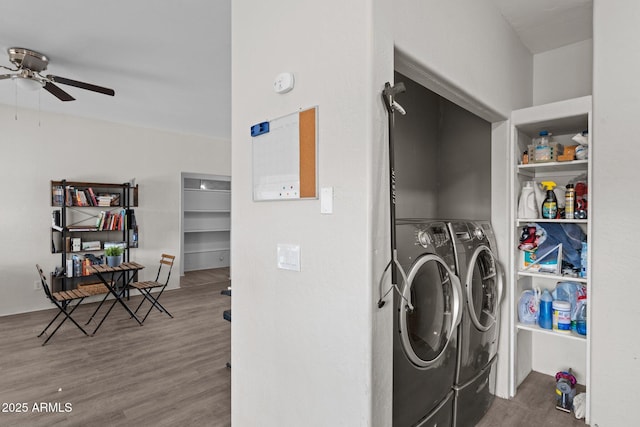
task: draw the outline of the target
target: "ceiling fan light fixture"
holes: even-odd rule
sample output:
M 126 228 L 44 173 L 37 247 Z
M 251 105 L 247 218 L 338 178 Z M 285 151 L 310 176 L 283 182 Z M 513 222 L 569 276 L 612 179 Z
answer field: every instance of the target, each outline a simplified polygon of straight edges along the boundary
M 22 89 L 28 90 L 31 91 L 36 91 L 42 88 L 44 86 L 38 81 L 33 79 L 20 77 L 17 77 L 17 85 Z
M 4 74 L 0 75 L 0 80 L 7 79 L 17 79 L 17 85 L 28 90 L 36 90 L 42 88 L 62 101 L 72 101 L 76 99 L 58 86 L 57 83 L 111 96 L 115 96 L 115 91 L 112 89 L 88 83 L 53 75 L 42 75 L 41 72 L 47 69 L 49 58 L 42 54 L 25 48 L 12 47 L 8 49 L 9 59 L 16 69 L 0 66 L 16 73 L 17 74 Z

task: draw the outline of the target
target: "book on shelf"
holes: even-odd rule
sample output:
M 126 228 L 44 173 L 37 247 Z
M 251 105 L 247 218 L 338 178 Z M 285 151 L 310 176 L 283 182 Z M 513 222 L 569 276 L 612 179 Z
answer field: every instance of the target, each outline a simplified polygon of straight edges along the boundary
M 62 231 L 63 229 L 61 225 L 61 214 L 60 210 L 54 210 L 52 213 L 52 228 L 58 231 Z
M 93 190 L 90 186 L 87 190 L 89 194 L 90 199 L 92 204 L 92 206 L 98 206 L 98 202 L 94 192 L 93 191 Z
M 76 197 L 78 206 L 89 206 L 89 204 L 85 194 L 84 190 L 76 190 Z
M 137 225 L 135 215 L 134 209 L 131 208 L 126 210 L 126 221 L 127 229 L 135 229 Z
M 61 185 L 57 185 L 57 186 L 52 187 L 52 205 L 55 206 L 62 206 L 64 202 L 64 189 Z
M 101 230 L 105 215 L 105 211 L 100 211 L 100 212 L 97 217 L 96 222 L 96 228 L 97 230 Z
M 85 225 L 70 225 L 66 227 L 68 231 L 78 232 L 83 231 L 97 231 L 97 229 L 95 226 Z
M 101 242 L 99 241 L 83 241 L 82 244 L 82 249 L 83 251 L 87 250 L 100 250 L 101 248 Z

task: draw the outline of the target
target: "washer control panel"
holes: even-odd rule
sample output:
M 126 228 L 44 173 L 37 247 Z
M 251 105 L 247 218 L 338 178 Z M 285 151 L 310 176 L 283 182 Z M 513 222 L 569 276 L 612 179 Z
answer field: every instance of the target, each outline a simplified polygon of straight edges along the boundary
M 428 226 L 419 228 L 416 231 L 416 240 L 418 244 L 425 248 L 432 246 L 439 247 L 445 245 L 449 242 L 450 238 L 445 224 L 434 223 Z

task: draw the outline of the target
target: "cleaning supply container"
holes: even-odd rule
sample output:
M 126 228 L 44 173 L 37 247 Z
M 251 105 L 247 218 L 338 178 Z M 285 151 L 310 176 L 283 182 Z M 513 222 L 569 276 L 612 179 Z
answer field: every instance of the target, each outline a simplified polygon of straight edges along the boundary
M 546 191 L 546 197 L 542 205 L 542 218 L 547 219 L 555 219 L 557 215 L 558 211 L 558 204 L 556 196 L 553 190 L 556 186 L 556 183 L 552 181 L 543 181 L 542 184 Z
M 579 304 L 576 316 L 576 332 L 581 335 L 587 335 L 587 301 L 586 297 L 579 297 Z
M 541 130 L 537 138 L 533 138 L 532 143 L 533 143 L 534 151 L 533 157 L 535 162 L 547 162 L 552 160 L 552 149 L 550 145 L 550 138 L 551 136 L 547 130 Z
M 526 181 L 522 189 L 518 207 L 518 219 L 534 219 L 538 218 L 538 209 L 536 203 L 536 197 L 534 189 L 534 183 L 530 181 Z
M 562 332 L 570 332 L 571 328 L 571 306 L 570 302 L 566 301 L 557 300 L 552 303 L 553 314 L 552 327 L 553 331 Z
M 585 241 L 581 243 L 581 263 L 579 276 L 583 278 L 587 278 L 588 262 L 588 243 Z
M 565 219 L 574 219 L 575 205 L 575 190 L 573 184 L 567 184 L 565 194 Z
M 541 328 L 546 329 L 552 329 L 553 320 L 552 308 L 553 300 L 550 292 L 546 288 L 541 295 L 540 300 L 540 305 L 538 313 L 538 323 Z

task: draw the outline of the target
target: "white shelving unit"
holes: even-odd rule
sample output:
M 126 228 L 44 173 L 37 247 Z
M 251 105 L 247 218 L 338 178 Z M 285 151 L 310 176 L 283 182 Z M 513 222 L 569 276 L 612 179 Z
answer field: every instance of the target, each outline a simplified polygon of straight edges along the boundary
M 231 225 L 230 221 L 231 213 L 231 198 L 230 177 L 224 176 L 193 174 L 182 174 L 182 230 L 183 272 L 212 268 L 225 267 L 230 266 L 230 239 Z
M 575 333 L 562 333 L 540 328 L 536 325 L 518 323 L 518 302 L 523 291 L 535 287 L 552 291 L 559 281 L 573 281 L 586 285 L 588 298 L 587 331 L 592 331 L 590 326 L 592 299 L 591 250 L 588 251 L 587 278 L 578 278 L 532 271 L 520 271 L 521 256 L 518 246 L 521 228 L 528 223 L 569 223 L 578 224 L 587 236 L 591 236 L 593 195 L 591 182 L 592 172 L 592 159 L 557 162 L 521 164 L 523 152 L 540 130 L 547 130 L 553 135 L 554 141 L 566 145 L 572 145 L 571 136 L 589 129 L 589 147 L 594 146 L 591 139 L 592 105 L 591 95 L 579 98 L 513 111 L 511 117 L 511 217 L 511 228 L 510 297 L 510 395 L 515 396 L 518 387 L 532 370 L 551 375 L 570 368 L 580 384 L 585 385 L 587 390 L 586 413 L 585 422 L 590 423 L 590 335 L 582 336 Z M 519 195 L 524 182 L 529 181 L 554 180 L 562 189 L 571 179 L 587 173 L 588 201 L 587 219 L 522 219 L 517 217 Z

